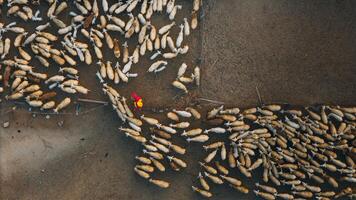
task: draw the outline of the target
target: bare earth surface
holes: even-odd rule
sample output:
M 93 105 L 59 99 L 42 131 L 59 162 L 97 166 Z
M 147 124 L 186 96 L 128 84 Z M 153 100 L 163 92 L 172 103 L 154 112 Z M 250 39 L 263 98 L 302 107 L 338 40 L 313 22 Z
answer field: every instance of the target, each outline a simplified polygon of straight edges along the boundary
M 124 92 L 127 96 L 133 89 L 144 96 L 147 110 L 158 107 L 170 107 L 177 103 L 185 103 L 194 96 L 221 101 L 241 107 L 255 106 L 259 103 L 255 87 L 259 88 L 263 102 L 289 103 L 295 105 L 310 105 L 319 103 L 349 105 L 355 105 L 356 101 L 356 20 L 356 5 L 351 1 L 282 1 L 232 0 L 207 1 L 204 7 L 202 23 L 190 40 L 190 46 L 193 50 L 190 56 L 175 61 L 172 65 L 179 66 L 182 61 L 189 60 L 190 67 L 200 59 L 202 71 L 202 86 L 185 99 L 173 101 L 172 98 L 177 94 L 169 85 L 176 72 L 173 70 L 155 77 L 147 77 L 135 80 Z M 42 114 L 34 118 L 23 108 L 7 114 L 10 104 L 4 102 L 1 106 L 0 123 L 11 121 L 10 127 L 6 129 L 0 128 L 0 199 L 56 199 L 60 200 L 77 199 L 200 199 L 198 195 L 192 192 L 190 187 L 193 183 L 198 170 L 197 161 L 202 158 L 200 146 L 189 146 L 187 160 L 190 167 L 181 173 L 164 173 L 164 178 L 173 182 L 169 190 L 161 190 L 136 176 L 133 171 L 135 163 L 134 156 L 140 153 L 139 145 L 120 134 L 117 129 L 120 125 L 116 115 L 110 107 L 100 107 L 86 114 L 52 116 L 47 120 Z M 213 188 L 214 199 L 257 199 L 253 194 L 243 195 L 229 188 L 220 186 Z M 90 82 L 94 77 L 88 76 L 85 81 L 93 88 L 92 98 L 104 99 L 97 82 Z M 96 105 L 85 105 L 81 109 L 87 111 Z M 74 105 L 65 111 L 74 113 Z M 65 121 L 61 128 L 56 124 L 61 121 Z M 242 179 L 248 186 L 253 182 Z

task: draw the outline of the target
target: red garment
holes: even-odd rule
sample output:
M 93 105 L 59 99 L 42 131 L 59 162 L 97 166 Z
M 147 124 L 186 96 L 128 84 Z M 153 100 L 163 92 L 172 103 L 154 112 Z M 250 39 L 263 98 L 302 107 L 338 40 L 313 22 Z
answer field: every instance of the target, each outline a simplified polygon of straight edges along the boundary
M 135 111 L 136 109 L 140 110 L 143 106 L 143 102 L 141 97 L 139 96 L 134 92 L 133 93 L 132 91 L 131 96 L 134 100 Z
M 138 96 L 134 91 L 133 93 L 132 91 L 131 96 L 134 100 L 136 102 L 142 99 L 140 96 Z

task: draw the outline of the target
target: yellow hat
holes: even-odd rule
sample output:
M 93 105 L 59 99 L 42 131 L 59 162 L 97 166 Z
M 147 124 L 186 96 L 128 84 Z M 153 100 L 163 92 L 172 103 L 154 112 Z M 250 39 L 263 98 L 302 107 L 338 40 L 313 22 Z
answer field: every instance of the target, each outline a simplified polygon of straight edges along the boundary
M 138 102 L 137 100 L 137 107 L 142 108 L 143 107 L 143 103 L 141 98 Z

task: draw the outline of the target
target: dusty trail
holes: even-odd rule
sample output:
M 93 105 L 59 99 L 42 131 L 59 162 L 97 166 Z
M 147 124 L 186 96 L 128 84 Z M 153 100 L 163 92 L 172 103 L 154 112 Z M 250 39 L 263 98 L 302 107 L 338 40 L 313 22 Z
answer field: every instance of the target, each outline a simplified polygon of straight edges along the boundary
M 273 1 L 268 3 L 260 1 L 246 1 L 220 0 L 215 2 L 210 1 L 200 29 L 190 37 L 191 54 L 174 62 L 177 67 L 184 60 L 190 60 L 192 65 L 200 60 L 203 74 L 202 87 L 193 91 L 194 96 L 175 100 L 171 99 L 177 94 L 167 83 L 171 81 L 176 72 L 169 69 L 159 76 L 144 76 L 130 83 L 130 88 L 123 87 L 119 90 L 128 95 L 134 89 L 145 98 L 146 108 L 182 107 L 196 97 L 202 97 L 244 107 L 254 106 L 259 103 L 255 90 L 257 84 L 264 102 L 287 102 L 293 105 L 307 105 L 319 103 L 354 105 L 356 98 L 356 86 L 353 80 L 356 74 L 355 45 L 355 7 L 352 2 L 332 3 L 302 1 L 297 3 Z M 0 128 L 1 195 L 6 199 L 172 199 L 194 199 L 198 198 L 189 187 L 198 171 L 198 166 L 194 166 L 191 170 L 176 174 L 168 174 L 167 178 L 175 183 L 170 190 L 162 191 L 135 176 L 132 170 L 135 162 L 132 157 L 140 152 L 137 144 L 118 134 L 118 119 L 110 107 L 104 107 L 83 116 L 53 116 L 48 121 L 42 115 L 34 118 L 29 114 L 16 111 L 7 116 L 0 115 L 1 121 L 12 121 L 9 129 Z M 235 199 L 237 194 L 243 199 L 255 199 L 254 194 L 242 195 L 228 188 L 219 186 L 213 189 L 216 199 Z M 91 81 L 95 76 L 83 76 L 83 82 L 94 90 L 87 98 L 105 100 L 98 83 Z M 192 164 L 203 157 L 200 146 L 189 147 L 190 155 L 187 163 Z M 88 74 L 93 74 L 97 69 L 81 67 Z M 80 108 L 85 112 L 93 105 L 84 105 Z M 9 105 L 1 103 L 0 108 L 2 113 Z M 59 128 L 57 122 L 64 120 L 64 126 Z M 202 102 L 200 106 L 205 108 L 212 105 Z M 74 113 L 75 109 L 72 105 L 67 111 Z M 148 61 L 142 60 L 142 66 L 146 66 Z

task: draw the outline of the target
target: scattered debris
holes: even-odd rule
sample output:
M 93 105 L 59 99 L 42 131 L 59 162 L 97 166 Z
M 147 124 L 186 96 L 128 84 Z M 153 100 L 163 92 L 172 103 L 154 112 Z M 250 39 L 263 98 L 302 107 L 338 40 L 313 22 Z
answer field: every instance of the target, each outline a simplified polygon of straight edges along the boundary
M 60 127 L 63 127 L 64 123 L 64 121 L 60 121 L 56 124 Z

